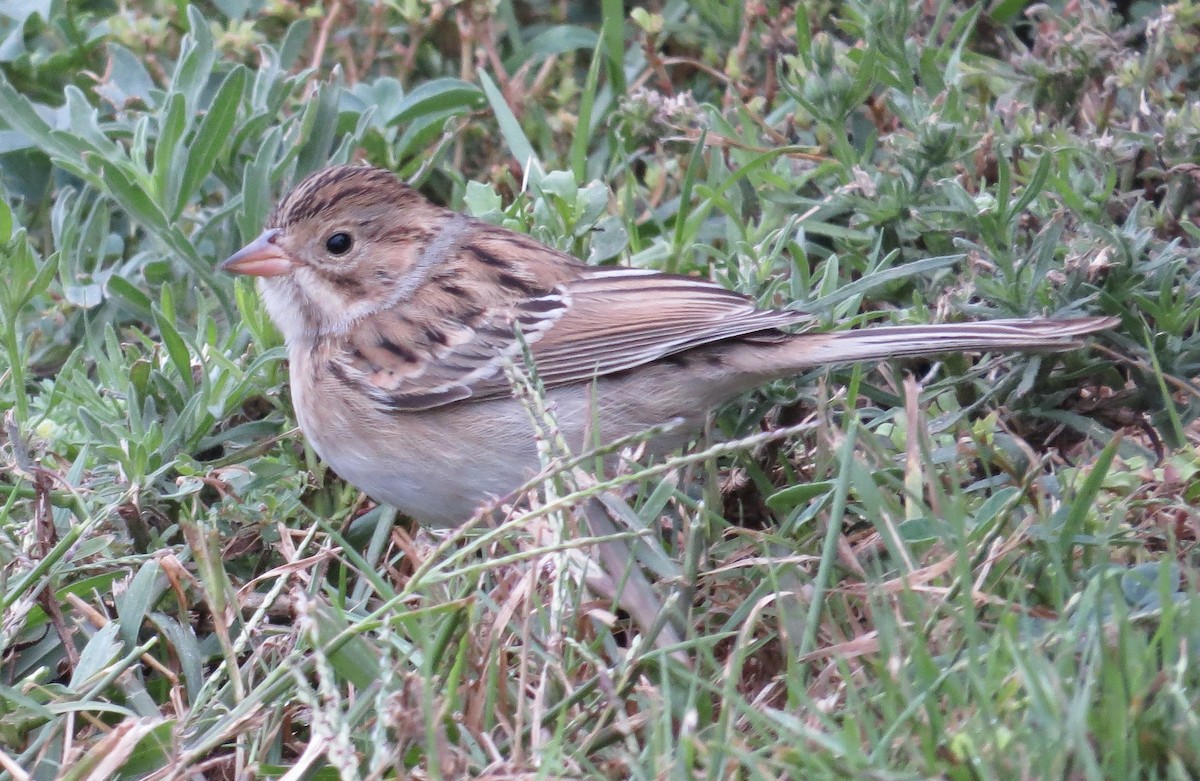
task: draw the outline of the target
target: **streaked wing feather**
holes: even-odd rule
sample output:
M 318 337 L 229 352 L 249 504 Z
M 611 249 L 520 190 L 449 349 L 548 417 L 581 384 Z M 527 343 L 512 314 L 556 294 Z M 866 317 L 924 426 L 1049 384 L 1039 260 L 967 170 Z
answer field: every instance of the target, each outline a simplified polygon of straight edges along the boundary
M 756 332 L 807 322 L 811 317 L 798 312 L 758 309 L 753 300 L 707 281 L 665 274 L 647 275 L 640 270 L 624 275 L 607 268 L 601 276 L 586 276 L 566 287 L 573 301 L 567 313 L 531 348 L 540 379 L 546 387 L 588 382 L 600 376 L 625 371 L 701 345 Z
M 541 381 L 547 388 L 593 380 L 600 376 L 625 371 L 698 346 L 725 339 L 806 322 L 811 318 L 799 312 L 757 309 L 753 300 L 704 280 L 630 269 L 584 269 L 578 278 L 567 282 L 547 296 L 523 300 L 480 317 L 467 340 L 437 350 L 419 371 L 398 376 L 370 371 L 371 365 L 360 366 L 358 374 L 381 404 L 393 410 L 414 411 L 459 401 L 491 399 L 511 393 L 504 365 L 510 362 L 520 366 L 522 350 L 515 329 L 519 327 L 534 360 Z
M 379 318 L 373 327 L 360 330 L 347 340 L 336 363 L 349 381 L 359 383 L 380 406 L 397 411 L 417 411 L 473 398 L 478 389 L 501 385 L 508 389 L 505 367 L 509 362 L 521 362 L 521 345 L 516 336 L 518 326 L 528 342 L 536 342 L 567 309 L 567 300 L 561 292 L 552 293 L 524 301 L 525 306 L 481 313 L 462 322 L 440 322 L 435 327 L 404 316 L 391 319 Z M 437 331 L 442 338 L 438 340 L 429 339 L 428 334 Z M 401 351 L 396 345 L 414 345 L 411 349 Z

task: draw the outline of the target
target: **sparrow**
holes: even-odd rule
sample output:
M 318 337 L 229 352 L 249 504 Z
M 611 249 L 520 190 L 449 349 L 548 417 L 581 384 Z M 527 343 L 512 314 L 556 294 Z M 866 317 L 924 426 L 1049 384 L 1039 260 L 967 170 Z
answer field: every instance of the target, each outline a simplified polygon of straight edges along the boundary
M 822 365 L 971 351 L 1058 350 L 1079 346 L 1078 337 L 1112 327 L 1118 318 L 1019 319 L 813 332 L 813 318 L 802 311 L 759 308 L 753 299 L 703 279 L 634 268 L 590 265 L 524 235 L 433 204 L 386 169 L 344 165 L 313 172 L 277 205 L 259 236 L 219 265 L 226 271 L 257 277 L 262 301 L 286 342 L 292 398 L 298 423 L 317 454 L 349 483 L 425 525 L 449 527 L 470 519 L 479 507 L 509 496 L 540 469 L 535 426 L 525 403 L 514 396 L 511 371 L 526 371 L 529 359 L 562 435 L 573 452 L 675 422 L 647 444 L 652 455 L 673 451 L 700 430 L 711 409 L 756 386 Z

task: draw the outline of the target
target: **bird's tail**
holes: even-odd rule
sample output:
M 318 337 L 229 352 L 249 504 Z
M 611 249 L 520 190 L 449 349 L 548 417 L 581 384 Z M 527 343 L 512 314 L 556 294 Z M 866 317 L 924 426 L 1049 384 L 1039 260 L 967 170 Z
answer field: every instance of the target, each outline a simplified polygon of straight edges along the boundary
M 1113 327 L 1120 319 L 1113 317 L 1082 317 L 1067 319 L 1013 319 L 962 323 L 869 327 L 841 332 L 798 334 L 759 355 L 768 364 L 767 373 L 777 376 L 796 370 L 822 365 L 965 352 L 1018 351 L 1059 351 L 1079 346 L 1081 336 Z

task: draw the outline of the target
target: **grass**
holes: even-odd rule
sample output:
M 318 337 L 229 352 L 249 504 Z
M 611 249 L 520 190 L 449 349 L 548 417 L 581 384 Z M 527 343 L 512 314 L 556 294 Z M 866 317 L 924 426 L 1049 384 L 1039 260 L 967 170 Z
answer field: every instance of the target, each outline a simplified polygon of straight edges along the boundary
M 1200 484 L 1200 268 L 1196 160 L 1200 150 L 1200 5 L 1136 3 L 1119 13 L 1101 4 L 812 3 L 669 1 L 626 13 L 622 3 L 335 1 L 309 6 L 229 0 L 208 4 L 87 2 L 13 5 L 0 12 L 0 409 L 0 779 L 231 777 L 1191 779 L 1200 774 L 1200 604 L 1196 599 Z M 412 531 L 322 467 L 294 427 L 280 341 L 250 286 L 215 273 L 215 264 L 258 232 L 273 202 L 307 171 L 348 159 L 389 166 L 438 201 L 510 226 L 588 259 L 702 274 L 769 304 L 804 307 L 832 329 L 876 323 L 1083 313 L 1119 315 L 1122 326 L 1072 353 L 834 368 L 773 385 L 720 411 L 705 441 L 666 463 L 598 477 L 548 444 L 546 492 L 492 530 L 480 523 L 449 536 Z M 579 585 L 594 539 L 579 535 L 576 509 L 598 498 L 669 606 L 649 634 Z M 665 648 L 648 635 L 676 623 L 682 643 Z M 535 420 L 554 432 L 534 393 Z

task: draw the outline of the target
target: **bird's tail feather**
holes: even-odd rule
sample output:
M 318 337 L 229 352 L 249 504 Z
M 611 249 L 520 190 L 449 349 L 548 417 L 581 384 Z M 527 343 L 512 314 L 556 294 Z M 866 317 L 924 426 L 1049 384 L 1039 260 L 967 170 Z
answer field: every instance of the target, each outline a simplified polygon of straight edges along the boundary
M 822 334 L 801 334 L 782 346 L 786 363 L 797 369 L 821 365 L 962 352 L 1064 350 L 1079 346 L 1079 337 L 1112 327 L 1120 320 L 1113 317 L 1082 317 L 1069 319 L 1016 319 L 944 324 L 870 327 L 847 331 Z

